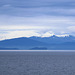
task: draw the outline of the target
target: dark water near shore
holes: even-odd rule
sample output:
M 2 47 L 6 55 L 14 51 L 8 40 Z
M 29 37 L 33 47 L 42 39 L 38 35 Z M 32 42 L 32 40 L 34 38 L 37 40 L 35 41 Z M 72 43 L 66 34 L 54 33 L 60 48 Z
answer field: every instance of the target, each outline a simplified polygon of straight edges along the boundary
M 68 51 L 70 52 L 66 51 L 0 51 L 0 75 L 74 75 L 75 73 L 75 51 Z

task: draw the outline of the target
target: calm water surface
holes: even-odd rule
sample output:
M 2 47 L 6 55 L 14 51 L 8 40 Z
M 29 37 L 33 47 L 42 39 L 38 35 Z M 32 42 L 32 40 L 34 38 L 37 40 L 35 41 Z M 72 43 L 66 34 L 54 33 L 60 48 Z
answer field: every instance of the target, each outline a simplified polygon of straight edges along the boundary
M 0 51 L 0 75 L 74 75 L 75 73 L 75 51 Z

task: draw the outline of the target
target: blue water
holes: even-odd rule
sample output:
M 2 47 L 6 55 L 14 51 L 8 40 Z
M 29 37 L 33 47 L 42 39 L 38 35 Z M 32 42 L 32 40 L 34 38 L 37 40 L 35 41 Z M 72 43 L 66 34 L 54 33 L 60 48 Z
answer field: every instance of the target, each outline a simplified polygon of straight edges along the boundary
M 74 75 L 75 73 L 75 51 L 0 51 L 0 75 Z

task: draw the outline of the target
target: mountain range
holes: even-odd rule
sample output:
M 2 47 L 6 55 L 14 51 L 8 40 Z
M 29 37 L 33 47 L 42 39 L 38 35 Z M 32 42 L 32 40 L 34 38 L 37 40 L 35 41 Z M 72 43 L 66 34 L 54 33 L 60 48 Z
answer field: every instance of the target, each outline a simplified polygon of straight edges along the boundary
M 17 38 L 4 40 L 0 41 L 0 50 L 8 50 L 6 49 L 10 50 L 9 49 L 11 50 L 15 49 L 20 50 L 30 50 L 35 49 L 35 50 L 39 49 L 40 50 L 44 49 L 53 50 L 75 50 L 75 37 L 70 35 L 68 36 L 62 37 L 58 37 L 54 35 L 50 37 L 38 37 L 32 36 L 34 37 L 27 37 L 29 38 L 25 37 Z

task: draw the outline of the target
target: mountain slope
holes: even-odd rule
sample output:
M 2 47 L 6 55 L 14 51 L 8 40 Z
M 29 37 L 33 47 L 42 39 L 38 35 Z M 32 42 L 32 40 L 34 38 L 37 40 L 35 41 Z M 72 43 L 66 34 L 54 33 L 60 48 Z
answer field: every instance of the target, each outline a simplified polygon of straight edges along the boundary
M 58 37 L 54 35 L 50 37 L 33 37 L 35 36 L 29 38 L 32 39 L 43 42 L 50 44 L 58 44 L 66 42 L 71 42 L 75 41 L 75 37 L 70 35 L 65 37 Z
M 27 37 L 17 38 L 11 39 L 0 41 L 0 48 L 6 49 L 4 48 L 8 49 L 12 49 L 10 48 L 15 49 L 13 48 L 18 49 L 22 49 L 27 50 L 25 49 L 29 50 L 27 49 L 33 49 L 38 48 L 36 49 L 41 49 L 45 48 L 51 50 L 72 50 L 70 49 L 75 50 L 75 37 L 71 36 L 65 37 L 61 37 L 53 36 L 51 37 L 43 37 L 45 38 L 37 37 L 33 37 L 25 38 Z
M 35 40 L 29 38 L 23 37 L 22 38 L 18 38 L 6 40 L 0 41 L 0 47 L 15 48 L 19 48 L 22 49 L 22 48 L 26 49 L 30 49 L 27 47 L 30 47 L 41 46 L 48 45 L 46 43 Z

